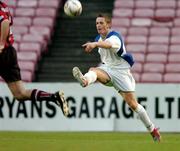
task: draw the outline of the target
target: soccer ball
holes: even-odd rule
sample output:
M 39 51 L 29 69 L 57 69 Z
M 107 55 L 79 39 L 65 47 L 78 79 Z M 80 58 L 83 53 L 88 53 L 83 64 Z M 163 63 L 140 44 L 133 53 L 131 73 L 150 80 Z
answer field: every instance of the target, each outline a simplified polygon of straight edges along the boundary
M 80 1 L 78 0 L 67 0 L 64 5 L 64 11 L 66 15 L 72 17 L 81 15 L 82 11 L 82 6 Z

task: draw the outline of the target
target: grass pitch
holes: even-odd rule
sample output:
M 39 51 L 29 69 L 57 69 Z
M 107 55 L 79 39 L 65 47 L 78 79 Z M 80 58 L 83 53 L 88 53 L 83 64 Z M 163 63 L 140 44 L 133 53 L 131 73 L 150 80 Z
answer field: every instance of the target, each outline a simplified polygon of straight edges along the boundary
M 132 133 L 110 132 L 0 132 L 0 151 L 180 151 L 180 134 L 168 133 L 162 133 L 163 139 L 161 143 L 154 143 L 151 137 L 148 133 Z

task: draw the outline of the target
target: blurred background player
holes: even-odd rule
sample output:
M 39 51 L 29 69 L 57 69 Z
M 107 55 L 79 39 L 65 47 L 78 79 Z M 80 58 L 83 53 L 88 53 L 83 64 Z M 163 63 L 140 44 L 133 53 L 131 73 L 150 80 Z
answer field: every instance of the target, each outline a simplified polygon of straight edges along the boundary
M 95 42 L 88 42 L 82 45 L 86 52 L 90 53 L 94 48 L 98 48 L 98 52 L 99 52 L 102 63 L 99 67 L 94 67 L 90 68 L 88 72 L 83 75 L 78 67 L 73 67 L 73 75 L 78 82 L 84 87 L 88 86 L 88 85 L 97 81 L 108 86 L 112 86 L 116 89 L 126 102 L 132 110 L 136 112 L 146 127 L 153 137 L 154 141 L 160 141 L 161 137 L 158 130 L 152 122 L 149 117 L 143 106 L 138 103 L 136 99 L 135 92 L 135 80 L 130 72 L 130 68 L 134 62 L 132 56 L 126 52 L 124 43 L 120 34 L 116 32 L 111 30 L 111 21 L 110 17 L 104 14 L 99 14 L 96 19 L 96 25 L 97 31 L 99 35 L 96 37 Z
M 9 10 L 7 5 L 4 2 L 0 1 L 0 52 L 0 75 L 6 82 L 10 90 L 15 98 L 20 101 L 30 100 L 33 101 L 51 101 L 55 103 L 61 108 L 64 115 L 68 116 L 69 112 L 68 105 L 63 95 L 63 93 L 59 92 L 57 92 L 53 94 L 39 90 L 35 89 L 31 90 L 27 89 L 26 90 L 23 83 L 21 80 L 20 69 L 17 60 L 17 56 L 15 48 L 12 45 L 14 41 L 13 36 L 11 29 L 11 27 L 13 23 L 12 17 Z

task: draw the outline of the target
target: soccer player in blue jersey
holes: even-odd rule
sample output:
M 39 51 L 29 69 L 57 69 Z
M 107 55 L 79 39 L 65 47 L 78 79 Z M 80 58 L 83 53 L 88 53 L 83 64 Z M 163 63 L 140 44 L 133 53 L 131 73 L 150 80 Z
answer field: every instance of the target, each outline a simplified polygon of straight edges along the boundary
M 126 52 L 125 46 L 122 38 L 120 34 L 115 31 L 111 31 L 111 18 L 104 14 L 99 14 L 96 19 L 96 26 L 98 34 L 94 42 L 88 42 L 82 45 L 85 51 L 86 52 L 90 53 L 94 48 L 98 48 L 98 52 L 99 52 L 102 63 L 102 65 L 95 67 L 90 68 L 88 72 L 83 75 L 78 67 L 74 67 L 72 71 L 75 78 L 84 88 L 91 84 L 97 81 L 105 85 L 109 86 L 113 86 L 123 98 L 132 110 L 136 112 L 152 136 L 155 141 L 160 141 L 161 137 L 159 131 L 152 122 L 143 106 L 138 103 L 136 99 L 135 92 L 135 81 L 131 73 L 130 74 L 130 69 L 134 62 L 132 55 Z

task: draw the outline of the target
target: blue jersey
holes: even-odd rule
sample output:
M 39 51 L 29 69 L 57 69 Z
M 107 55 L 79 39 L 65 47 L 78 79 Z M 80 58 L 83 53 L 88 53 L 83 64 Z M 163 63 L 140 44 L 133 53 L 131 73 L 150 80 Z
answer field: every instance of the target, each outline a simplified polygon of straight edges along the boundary
M 125 46 L 122 38 L 120 34 L 114 31 L 110 31 L 106 37 L 103 39 L 99 34 L 95 39 L 95 41 L 107 41 L 111 43 L 112 44 L 112 48 L 108 49 L 103 48 L 99 48 L 98 51 L 100 55 L 101 59 L 101 61 L 105 64 L 109 66 L 121 66 L 123 68 L 128 68 L 134 64 L 134 62 L 133 58 L 131 54 L 126 52 Z

